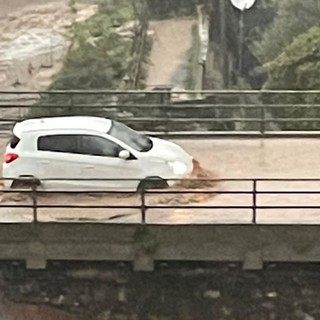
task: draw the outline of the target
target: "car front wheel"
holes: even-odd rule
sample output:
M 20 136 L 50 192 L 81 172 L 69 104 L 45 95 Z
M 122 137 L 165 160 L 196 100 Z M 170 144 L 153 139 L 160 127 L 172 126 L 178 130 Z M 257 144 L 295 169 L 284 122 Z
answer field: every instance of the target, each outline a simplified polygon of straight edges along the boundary
M 139 184 L 137 190 L 138 193 L 141 193 L 145 191 L 145 190 L 158 189 L 164 189 L 168 188 L 169 185 L 168 185 L 167 181 L 159 177 L 150 177 L 143 179 Z

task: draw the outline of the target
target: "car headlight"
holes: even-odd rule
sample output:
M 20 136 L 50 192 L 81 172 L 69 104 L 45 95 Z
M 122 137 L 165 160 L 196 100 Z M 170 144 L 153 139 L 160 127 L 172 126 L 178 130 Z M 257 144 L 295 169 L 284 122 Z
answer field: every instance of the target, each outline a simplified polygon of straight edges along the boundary
M 178 161 L 174 161 L 172 162 L 168 162 L 168 164 L 173 171 L 174 174 L 178 175 L 182 175 L 186 173 L 187 171 L 187 166 L 182 162 Z

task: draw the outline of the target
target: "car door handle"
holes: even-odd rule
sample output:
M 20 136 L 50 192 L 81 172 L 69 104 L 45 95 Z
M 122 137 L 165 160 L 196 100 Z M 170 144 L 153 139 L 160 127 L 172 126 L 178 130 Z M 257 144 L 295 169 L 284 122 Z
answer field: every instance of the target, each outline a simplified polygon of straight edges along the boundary
M 94 169 L 94 165 L 87 165 L 86 164 L 85 169 Z
M 41 161 L 40 163 L 43 165 L 47 165 L 51 162 L 47 161 Z

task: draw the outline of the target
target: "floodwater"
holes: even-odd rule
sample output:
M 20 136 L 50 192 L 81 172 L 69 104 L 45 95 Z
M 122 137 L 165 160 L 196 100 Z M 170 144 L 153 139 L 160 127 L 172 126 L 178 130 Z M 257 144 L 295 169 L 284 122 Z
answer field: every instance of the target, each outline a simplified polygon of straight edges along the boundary
M 261 179 L 320 178 L 320 165 L 318 160 L 320 153 L 320 139 L 221 139 L 199 140 L 181 140 L 175 141 L 197 159 L 205 169 L 211 170 L 213 179 Z M 244 192 L 239 194 L 223 194 L 217 193 L 210 196 L 203 194 L 185 196 L 175 195 L 147 196 L 147 205 L 193 206 L 196 208 L 155 208 L 147 210 L 147 222 L 156 224 L 251 223 L 253 216 L 253 181 L 223 181 L 215 184 L 210 190 L 222 192 L 239 191 Z M 277 194 L 256 194 L 256 205 L 268 208 L 256 209 L 256 218 L 258 223 L 320 223 L 320 209 L 313 207 L 320 206 L 320 194 L 289 194 L 279 193 Z M 60 209 L 44 208 L 38 210 L 38 216 L 41 221 L 95 221 L 107 223 L 137 223 L 141 221 L 140 209 Z M 75 196 L 60 195 L 40 198 L 39 204 L 53 205 L 58 204 L 97 205 L 140 205 L 140 200 L 138 196 L 99 196 L 95 195 Z M 320 191 L 320 181 L 258 181 L 256 187 L 258 191 L 281 191 Z M 19 222 L 32 220 L 32 209 L 0 208 L 0 219 L 4 222 Z M 25 199 L 14 196 L 20 201 L 15 201 L 6 197 L 2 200 L 2 205 L 17 205 L 25 203 L 31 203 L 30 199 Z M 309 209 L 302 208 L 294 209 L 278 209 L 269 208 L 278 206 L 314 206 Z M 223 206 L 242 207 L 240 208 L 213 208 L 201 209 L 196 206 L 219 207 Z

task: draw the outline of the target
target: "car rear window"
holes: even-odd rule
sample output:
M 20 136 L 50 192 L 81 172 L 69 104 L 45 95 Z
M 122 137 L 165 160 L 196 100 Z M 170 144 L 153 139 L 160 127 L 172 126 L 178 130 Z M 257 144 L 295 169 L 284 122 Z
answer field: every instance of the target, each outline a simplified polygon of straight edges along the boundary
M 20 141 L 20 140 L 17 136 L 13 135 L 11 139 L 9 145 L 10 143 L 10 148 L 14 149 L 16 148 Z

